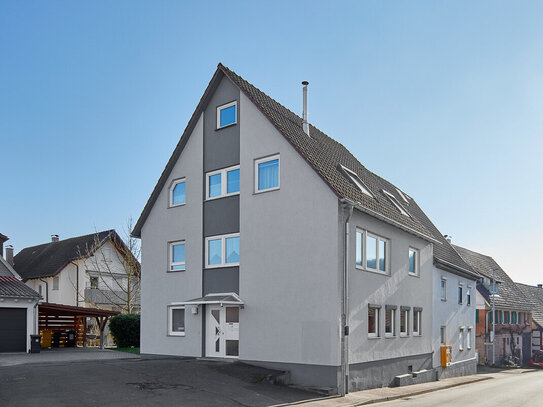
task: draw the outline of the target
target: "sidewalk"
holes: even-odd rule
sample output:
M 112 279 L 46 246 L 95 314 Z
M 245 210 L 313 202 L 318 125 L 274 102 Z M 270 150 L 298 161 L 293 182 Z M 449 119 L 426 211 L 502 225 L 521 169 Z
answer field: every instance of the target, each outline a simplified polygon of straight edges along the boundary
M 373 389 L 350 393 L 344 397 L 333 396 L 316 399 L 299 403 L 283 404 L 279 406 L 290 406 L 301 405 L 313 407 L 349 407 L 365 405 L 413 396 L 430 392 L 482 381 L 492 379 L 492 375 L 481 375 L 476 375 L 457 377 L 431 382 L 401 387 L 389 387 Z

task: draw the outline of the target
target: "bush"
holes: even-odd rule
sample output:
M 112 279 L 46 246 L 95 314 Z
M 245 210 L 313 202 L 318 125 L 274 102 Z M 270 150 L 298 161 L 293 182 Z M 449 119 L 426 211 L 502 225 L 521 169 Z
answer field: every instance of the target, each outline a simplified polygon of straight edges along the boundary
M 109 322 L 109 328 L 117 347 L 131 347 L 129 346 L 139 347 L 140 343 L 140 315 L 132 314 L 121 314 L 111 318 Z

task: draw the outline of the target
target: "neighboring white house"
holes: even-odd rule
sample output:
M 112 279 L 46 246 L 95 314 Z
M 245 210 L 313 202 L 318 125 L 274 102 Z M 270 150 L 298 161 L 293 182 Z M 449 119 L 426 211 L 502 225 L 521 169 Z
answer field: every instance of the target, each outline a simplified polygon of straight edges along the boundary
M 37 333 L 37 328 L 38 313 L 36 307 L 40 298 L 39 294 L 24 284 L 21 280 L 21 278 L 12 267 L 13 255 L 13 249 L 10 245 L 6 249 L 6 258 L 3 257 L 3 243 L 9 239 L 4 235 L 0 234 L 0 352 L 27 352 L 30 348 L 30 335 Z
M 125 267 L 127 249 L 123 241 L 113 229 L 101 232 L 62 240 L 56 235 L 52 235 L 51 242 L 23 249 L 14 257 L 14 267 L 27 285 L 39 293 L 46 303 L 67 305 L 74 307 L 96 308 L 114 311 L 125 312 L 128 295 L 134 304 L 132 312 L 139 312 L 139 281 L 132 279 L 130 290 L 127 291 L 129 280 Z M 106 344 L 111 344 L 111 338 L 106 334 Z M 89 326 L 94 326 L 95 320 L 89 319 Z
M 291 383 L 321 387 L 340 392 L 436 379 L 436 373 L 447 376 L 474 372 L 473 349 L 455 355 L 457 364 L 453 372 L 441 371 L 435 356 L 440 350 L 438 322 L 450 325 L 451 333 L 445 341 L 458 348 L 458 340 L 451 334 L 475 325 L 475 315 L 463 291 L 462 302 L 436 303 L 436 279 L 446 275 L 452 284 L 472 286 L 477 277 L 417 205 L 415 200 L 387 181 L 366 169 L 346 148 L 307 122 L 307 110 L 303 119 L 281 105 L 220 63 L 133 230 L 133 235 L 142 240 L 142 354 L 153 354 L 238 359 L 246 363 L 288 371 Z M 438 308 L 440 319 L 433 317 Z M 386 160 L 386 151 L 379 153 Z

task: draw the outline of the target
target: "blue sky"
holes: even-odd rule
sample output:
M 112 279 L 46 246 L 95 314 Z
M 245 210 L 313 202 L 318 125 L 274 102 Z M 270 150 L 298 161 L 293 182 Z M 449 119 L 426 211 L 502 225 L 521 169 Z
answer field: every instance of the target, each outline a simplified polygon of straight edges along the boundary
M 213 72 L 220 61 L 295 112 L 301 112 L 301 80 L 309 80 L 309 121 L 350 149 L 367 168 L 389 180 L 414 197 L 442 232 L 453 236 L 453 242 L 493 256 L 515 280 L 531 283 L 543 282 L 540 273 L 543 221 L 543 138 L 543 2 L 465 1 L 437 1 L 267 2 L 137 2 L 0 1 L 0 153 L 2 172 L 0 208 L 0 232 L 9 236 L 16 250 L 48 241 L 53 232 L 64 238 L 110 228 L 121 229 L 129 217 L 137 219 Z

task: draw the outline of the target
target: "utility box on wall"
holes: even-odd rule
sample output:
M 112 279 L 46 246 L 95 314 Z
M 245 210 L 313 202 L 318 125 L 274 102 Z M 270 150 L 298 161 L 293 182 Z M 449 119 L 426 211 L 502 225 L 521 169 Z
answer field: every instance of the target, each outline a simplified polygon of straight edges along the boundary
M 447 367 L 451 365 L 451 359 L 452 347 L 450 346 L 441 346 L 441 366 L 443 367 Z

